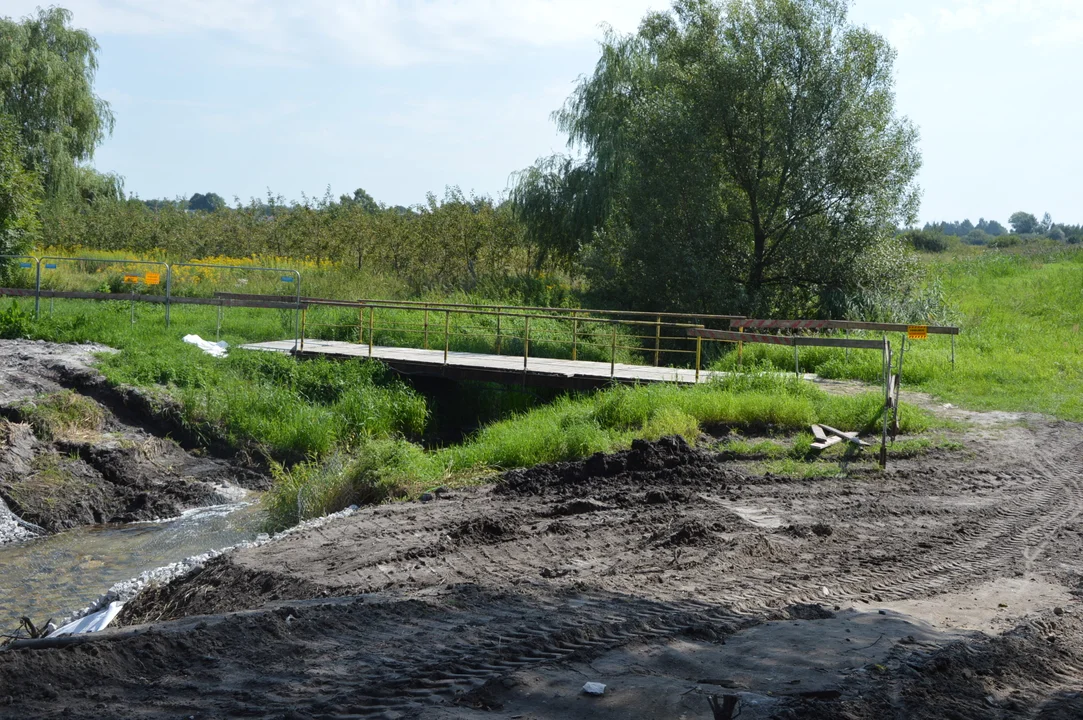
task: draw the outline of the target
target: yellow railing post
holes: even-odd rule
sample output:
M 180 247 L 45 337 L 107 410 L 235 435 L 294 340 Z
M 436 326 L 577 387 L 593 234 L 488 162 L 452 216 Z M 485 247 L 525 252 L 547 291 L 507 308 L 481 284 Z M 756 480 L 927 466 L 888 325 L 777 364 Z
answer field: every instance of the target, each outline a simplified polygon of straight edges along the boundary
M 524 363 L 523 368 L 525 373 L 527 369 L 527 363 L 529 354 L 530 332 L 530 315 L 526 315 L 525 320 L 524 347 Z
M 450 335 L 450 311 L 445 309 L 444 338 L 444 364 L 447 365 L 448 358 Z
M 572 346 L 572 359 L 573 361 L 577 360 L 577 334 L 578 320 L 577 313 L 573 311 L 572 317 L 573 319 Z
M 369 311 L 369 319 L 368 354 L 371 358 L 373 354 L 374 334 L 374 317 L 375 307 L 370 306 Z
M 611 333 L 611 378 L 615 376 L 615 360 L 616 338 L 616 325 L 614 322 Z
M 660 349 L 660 338 L 661 316 L 656 317 L 656 339 L 654 354 L 654 366 L 659 367 Z
M 424 309 L 424 348 L 429 350 L 429 309 L 427 304 Z
M 695 382 L 698 383 L 700 375 L 701 361 L 702 337 L 697 336 L 696 343 L 696 359 Z

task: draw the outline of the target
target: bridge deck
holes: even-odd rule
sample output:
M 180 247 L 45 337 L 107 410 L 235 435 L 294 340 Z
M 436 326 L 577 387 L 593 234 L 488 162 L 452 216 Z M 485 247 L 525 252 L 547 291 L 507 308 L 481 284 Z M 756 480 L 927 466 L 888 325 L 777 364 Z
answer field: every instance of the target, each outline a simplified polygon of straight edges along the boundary
M 460 380 L 470 380 L 573 389 L 591 389 L 614 382 L 625 384 L 667 382 L 690 384 L 697 382 L 695 370 L 616 363 L 611 370 L 611 363 L 565 359 L 528 358 L 525 369 L 522 356 L 512 356 L 450 351 L 445 365 L 443 351 L 396 347 L 373 346 L 371 357 L 381 360 L 395 371 L 410 375 L 425 375 Z M 305 339 L 302 356 L 369 357 L 369 346 L 354 343 Z M 246 344 L 243 349 L 284 352 L 293 352 L 295 342 L 288 340 Z M 700 383 L 722 373 L 701 371 L 699 377 Z

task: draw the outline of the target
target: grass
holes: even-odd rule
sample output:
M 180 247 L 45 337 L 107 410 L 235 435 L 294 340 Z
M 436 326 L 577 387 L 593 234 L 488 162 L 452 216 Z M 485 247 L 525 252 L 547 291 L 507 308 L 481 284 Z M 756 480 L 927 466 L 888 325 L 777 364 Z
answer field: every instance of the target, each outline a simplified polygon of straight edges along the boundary
M 619 386 L 588 395 L 564 395 L 553 402 L 487 425 L 459 445 L 428 451 L 402 440 L 389 439 L 361 444 L 348 459 L 278 470 L 278 479 L 267 500 L 270 526 L 276 529 L 353 504 L 410 496 L 435 486 L 468 484 L 497 471 L 580 458 L 596 452 L 609 452 L 629 447 L 633 439 L 678 434 L 695 444 L 704 428 L 738 428 L 783 434 L 797 432 L 816 422 L 866 431 L 879 429 L 881 405 L 877 393 L 842 396 L 828 394 L 808 383 L 776 375 L 756 372 L 688 388 L 674 385 Z M 926 412 L 904 404 L 899 419 L 904 434 L 918 433 L 937 424 Z M 802 432 L 787 454 L 805 458 L 812 437 Z M 765 453 L 778 461 L 801 462 L 793 457 L 781 458 L 776 444 L 764 445 Z
M 951 348 L 948 336 L 930 336 L 929 341 L 906 343 L 902 389 L 921 390 L 954 404 L 974 409 L 1045 413 L 1066 420 L 1083 421 L 1083 249 L 1026 252 L 1026 248 L 1018 251 L 990 251 L 927 258 L 929 273 L 942 283 L 954 316 L 933 322 L 956 323 L 962 328 L 957 340 L 955 370 L 950 365 Z M 814 372 L 824 377 L 879 382 L 880 353 L 872 351 L 851 351 L 823 348 L 801 348 L 801 372 Z M 744 346 L 744 363 L 766 363 L 777 370 L 793 371 L 794 362 L 792 349 L 761 345 Z M 719 354 L 712 365 L 718 369 L 732 369 L 738 361 L 731 348 L 714 345 L 711 351 Z M 898 354 L 899 336 L 889 338 Z
M 66 390 L 40 397 L 19 407 L 19 415 L 21 420 L 31 425 L 37 437 L 44 440 L 53 440 L 100 432 L 104 425 L 104 411 L 95 401 L 69 390 Z

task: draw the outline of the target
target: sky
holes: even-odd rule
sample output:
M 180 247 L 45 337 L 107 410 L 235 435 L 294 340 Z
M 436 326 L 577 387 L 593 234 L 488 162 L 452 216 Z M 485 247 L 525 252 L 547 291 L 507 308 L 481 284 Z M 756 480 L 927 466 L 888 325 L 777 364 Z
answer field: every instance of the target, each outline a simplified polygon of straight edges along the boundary
M 196 192 L 215 192 L 230 201 L 274 194 L 293 199 L 351 192 L 359 186 L 387 205 L 413 205 L 451 185 L 481 195 L 504 196 L 514 172 L 567 146 L 550 117 L 596 61 L 605 27 L 633 33 L 645 11 L 667 9 L 668 0 L 285 0 L 60 0 L 101 44 L 96 90 L 116 112 L 116 131 L 96 150 L 94 166 L 124 176 L 126 190 L 143 198 L 187 197 Z M 1005 224 L 1012 211 L 1049 212 L 1055 221 L 1083 224 L 1083 74 L 1078 71 L 1083 42 L 1083 0 L 853 0 L 850 19 L 885 35 L 896 48 L 897 110 L 920 127 L 923 160 L 921 221 L 996 219 Z M 41 0 L 4 0 L 0 13 L 17 18 L 32 12 Z

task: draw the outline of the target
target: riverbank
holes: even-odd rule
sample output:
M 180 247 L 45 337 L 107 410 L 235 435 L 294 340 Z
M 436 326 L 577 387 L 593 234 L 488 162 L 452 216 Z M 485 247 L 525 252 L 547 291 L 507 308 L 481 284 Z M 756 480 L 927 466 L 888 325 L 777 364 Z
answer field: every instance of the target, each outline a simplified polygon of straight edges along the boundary
M 73 641 L 73 647 L 0 652 L 0 681 L 11 690 L 10 717 L 40 716 L 63 708 L 72 717 L 130 716 L 379 717 L 628 717 L 631 708 L 659 716 L 711 717 L 707 696 L 735 695 L 745 717 L 933 718 L 1066 717 L 1078 710 L 1073 683 L 1083 662 L 1080 595 L 1083 590 L 1083 492 L 1077 470 L 1083 427 L 1042 417 L 941 410 L 967 427 L 955 432 L 956 445 L 893 462 L 885 472 L 859 468 L 838 476 L 806 478 L 764 472 L 676 438 L 637 443 L 627 451 L 505 473 L 496 484 L 435 493 L 425 502 L 403 502 L 367 508 L 222 557 L 129 603 L 120 620 L 137 624 Z M 603 697 L 583 695 L 585 680 L 607 684 Z
M 136 389 L 112 386 L 91 364 L 110 348 L 98 345 L 63 345 L 43 342 L 0 340 L 0 355 L 5 359 L 0 371 L 0 501 L 14 515 L 51 533 L 84 525 L 141 521 L 172 517 L 193 508 L 230 502 L 238 488 L 263 489 L 270 483 L 266 476 L 234 458 L 214 457 L 199 447 L 186 448 L 172 438 L 173 420 L 154 412 L 154 398 Z M 25 526 L 11 521 L 0 542 L 26 537 Z

